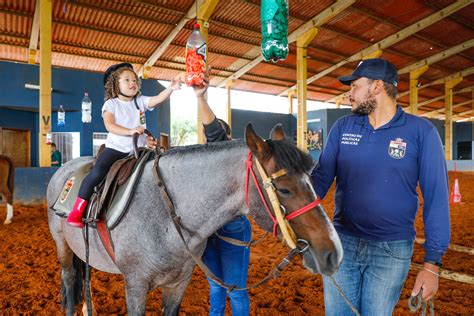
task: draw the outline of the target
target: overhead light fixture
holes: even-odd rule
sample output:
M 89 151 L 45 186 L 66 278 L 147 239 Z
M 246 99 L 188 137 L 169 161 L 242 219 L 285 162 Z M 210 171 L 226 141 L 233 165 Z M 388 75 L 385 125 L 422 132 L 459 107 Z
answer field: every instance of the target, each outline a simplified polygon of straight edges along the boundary
M 30 84 L 26 83 L 28 84 L 25 84 L 25 88 L 27 89 L 36 90 L 40 90 L 40 86 L 38 85 Z M 53 89 L 51 86 L 51 91 L 53 91 Z

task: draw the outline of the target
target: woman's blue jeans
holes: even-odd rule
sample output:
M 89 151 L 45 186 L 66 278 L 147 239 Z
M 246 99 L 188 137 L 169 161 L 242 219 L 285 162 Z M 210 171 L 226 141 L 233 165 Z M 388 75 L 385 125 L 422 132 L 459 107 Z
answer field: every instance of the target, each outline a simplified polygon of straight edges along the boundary
M 236 246 L 228 243 L 220 239 L 213 235 L 208 240 L 206 248 L 202 258 L 204 262 L 214 274 L 222 280 L 225 284 L 232 285 L 239 287 L 246 287 L 250 252 L 249 248 L 242 246 Z M 245 216 L 241 216 L 228 223 L 218 230 L 219 235 L 236 239 L 247 242 L 251 240 L 251 226 L 249 221 Z M 226 290 L 210 279 L 208 278 L 210 286 L 210 315 L 224 315 L 226 304 Z M 229 296 L 232 308 L 232 314 L 237 316 L 244 315 L 249 315 L 250 305 L 247 291 L 234 291 L 229 292 Z
M 404 240 L 384 242 L 373 241 L 339 233 L 344 252 L 344 256 L 339 270 L 333 275 L 335 280 L 341 287 L 348 299 L 358 310 L 363 315 L 373 315 L 380 316 L 391 315 L 398 301 L 409 270 L 410 263 L 413 252 L 413 240 Z M 325 314 L 332 316 L 353 315 L 350 308 L 345 302 L 343 298 L 327 276 L 323 276 L 325 309 Z

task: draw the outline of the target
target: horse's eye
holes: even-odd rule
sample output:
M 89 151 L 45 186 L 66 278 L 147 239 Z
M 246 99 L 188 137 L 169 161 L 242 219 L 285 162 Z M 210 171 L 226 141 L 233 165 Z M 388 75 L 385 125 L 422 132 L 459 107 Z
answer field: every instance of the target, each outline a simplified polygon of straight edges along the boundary
M 285 198 L 291 196 L 292 194 L 288 189 L 284 188 L 278 188 L 277 191 L 280 196 Z

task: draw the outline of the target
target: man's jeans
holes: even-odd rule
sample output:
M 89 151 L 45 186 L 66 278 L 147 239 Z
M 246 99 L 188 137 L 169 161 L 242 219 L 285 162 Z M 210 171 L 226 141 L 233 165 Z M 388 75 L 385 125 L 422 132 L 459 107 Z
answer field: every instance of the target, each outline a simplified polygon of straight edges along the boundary
M 235 285 L 238 287 L 246 287 L 250 252 L 249 248 L 242 246 L 236 246 L 228 243 L 220 239 L 213 235 L 208 240 L 207 246 L 202 258 L 204 262 L 214 274 L 222 280 L 226 285 Z M 219 235 L 228 237 L 248 242 L 251 237 L 251 224 L 245 216 L 241 216 L 228 223 L 218 230 Z M 213 281 L 208 278 L 210 286 L 210 315 L 224 315 L 226 304 L 226 290 Z M 229 295 L 232 308 L 232 315 L 238 316 L 245 315 L 249 315 L 250 305 L 247 291 L 237 291 L 233 290 Z
M 338 271 L 334 274 L 334 278 L 341 287 L 348 299 L 357 309 L 363 315 L 387 316 L 392 314 L 394 308 L 398 301 L 407 276 L 413 251 L 413 240 L 404 240 L 384 242 L 372 241 L 339 233 L 344 252 L 342 263 Z M 349 306 L 327 276 L 323 276 L 324 288 L 325 314 L 333 316 L 353 315 Z

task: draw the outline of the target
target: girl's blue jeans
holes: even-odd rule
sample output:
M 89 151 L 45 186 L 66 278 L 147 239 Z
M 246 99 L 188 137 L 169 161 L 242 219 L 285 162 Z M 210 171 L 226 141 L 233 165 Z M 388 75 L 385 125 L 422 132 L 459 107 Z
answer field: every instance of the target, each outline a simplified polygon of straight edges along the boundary
M 242 246 L 236 246 L 228 243 L 220 239 L 213 235 L 208 240 L 207 246 L 202 258 L 204 262 L 214 274 L 222 280 L 226 285 L 234 285 L 238 287 L 246 287 L 250 252 L 249 248 Z M 236 239 L 247 242 L 251 240 L 251 226 L 249 220 L 244 216 L 239 216 L 218 230 L 219 235 Z M 224 315 L 226 304 L 226 290 L 210 279 L 208 278 L 210 286 L 210 315 Z M 229 296 L 232 309 L 232 315 L 238 316 L 243 315 L 249 315 L 250 305 L 247 291 L 234 291 L 229 292 Z
M 341 287 L 348 299 L 358 310 L 363 315 L 391 315 L 398 301 L 409 270 L 411 258 L 413 253 L 413 240 L 403 240 L 384 242 L 367 240 L 345 234 L 339 233 L 344 252 L 342 263 L 338 271 L 333 275 L 335 280 Z M 331 316 L 353 315 L 350 308 L 345 302 L 343 298 L 327 276 L 323 276 L 325 309 L 325 314 Z

